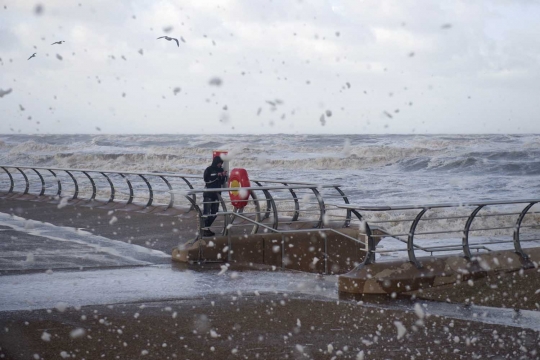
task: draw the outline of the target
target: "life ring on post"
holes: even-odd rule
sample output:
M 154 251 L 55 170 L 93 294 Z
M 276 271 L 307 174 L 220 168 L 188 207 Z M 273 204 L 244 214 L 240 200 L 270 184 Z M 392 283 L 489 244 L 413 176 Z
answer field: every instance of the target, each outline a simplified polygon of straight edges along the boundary
M 246 170 L 242 168 L 234 168 L 229 175 L 228 188 L 245 188 L 250 187 L 250 183 L 248 175 Z M 243 208 L 247 205 L 250 194 L 249 190 L 244 190 L 240 189 L 239 191 L 233 190 L 229 191 L 231 202 L 234 207 L 239 209 Z

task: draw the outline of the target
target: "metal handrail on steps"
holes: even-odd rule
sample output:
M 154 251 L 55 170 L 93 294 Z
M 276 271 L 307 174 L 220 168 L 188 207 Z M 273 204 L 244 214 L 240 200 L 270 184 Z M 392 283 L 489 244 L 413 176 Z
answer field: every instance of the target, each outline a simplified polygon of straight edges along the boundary
M 378 250 L 374 238 L 382 238 L 387 237 L 396 239 L 406 244 L 406 248 L 390 251 L 407 251 L 408 260 L 420 269 L 422 265 L 416 256 L 415 250 L 421 250 L 426 252 L 449 251 L 462 250 L 464 257 L 468 260 L 475 260 L 470 249 L 483 250 L 490 250 L 486 245 L 495 244 L 512 243 L 515 253 L 519 255 L 525 264 L 529 260 L 520 243 L 527 241 L 538 241 L 540 238 L 526 239 L 521 239 L 520 229 L 525 228 L 536 228 L 540 226 L 539 222 L 533 218 L 533 224 L 526 226 L 521 225 L 527 214 L 531 215 L 538 214 L 529 212 L 535 204 L 540 203 L 540 199 L 520 199 L 518 200 L 496 201 L 477 201 L 457 203 L 442 203 L 411 205 L 385 206 L 367 206 L 351 204 L 337 204 L 336 207 L 349 210 L 355 215 L 368 237 L 365 264 L 375 263 L 375 254 L 389 252 L 385 250 Z M 445 245 L 421 246 L 415 243 L 415 236 L 423 235 L 446 234 L 458 232 L 462 234 L 461 245 Z M 489 243 L 471 245 L 469 240 L 471 232 L 498 230 L 502 229 L 513 230 L 511 240 L 490 241 Z M 464 226 L 459 229 L 446 229 L 439 231 L 417 231 L 418 224 L 422 221 L 446 220 L 466 219 Z M 380 235 L 372 235 L 369 224 L 382 223 L 407 223 L 411 223 L 408 233 L 399 232 Z M 472 228 L 473 220 L 484 217 L 507 217 L 518 215 L 511 226 L 487 226 L 480 228 Z M 368 221 L 365 217 L 366 213 L 382 213 L 389 214 L 398 211 L 417 212 L 415 216 L 408 216 L 404 218 L 392 217 L 388 220 L 376 221 Z M 467 216 L 441 216 L 429 217 L 425 216 L 431 209 L 453 208 L 464 211 L 469 208 Z M 505 209 L 485 214 L 478 214 L 489 206 L 490 209 L 520 204 L 526 204 L 519 212 L 509 212 Z

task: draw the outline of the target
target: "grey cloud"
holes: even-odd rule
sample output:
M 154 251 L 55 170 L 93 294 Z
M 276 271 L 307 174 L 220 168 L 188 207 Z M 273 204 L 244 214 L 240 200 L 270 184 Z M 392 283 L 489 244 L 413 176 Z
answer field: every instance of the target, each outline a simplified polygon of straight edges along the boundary
M 260 131 L 253 118 L 275 123 L 265 131 L 289 132 L 292 120 L 278 121 L 282 113 L 298 109 L 294 119 L 295 132 L 409 132 L 414 128 L 420 131 L 482 131 L 470 118 L 489 117 L 489 121 L 503 124 L 511 108 L 515 122 L 526 121 L 534 110 L 532 92 L 540 78 L 537 41 L 539 6 L 531 2 L 480 1 L 475 3 L 458 1 L 449 6 L 412 0 L 398 2 L 386 0 L 274 1 L 264 3 L 264 8 L 257 2 L 230 2 L 219 8 L 206 2 L 147 1 L 111 2 L 100 0 L 78 7 L 76 2 L 67 6 L 61 1 L 48 1 L 42 16 L 36 17 L 28 4 L 16 3 L 11 6 L 0 39 L 3 63 L 0 79 L 3 88 L 12 88 L 15 92 L 1 101 L 13 120 L 19 103 L 32 104 L 37 109 L 56 108 L 54 114 L 47 112 L 40 115 L 49 132 L 95 131 L 96 126 L 111 132 L 198 132 L 202 129 L 232 131 L 219 124 L 223 103 L 234 109 L 235 128 L 245 131 Z M 173 28 L 168 35 L 188 40 L 178 48 L 164 45 L 154 40 L 167 27 Z M 267 99 L 284 99 L 279 112 L 258 112 Z M 385 130 L 381 122 L 387 109 L 401 109 Z M 38 55 L 30 68 L 24 61 L 9 63 L 8 59 L 26 59 L 36 44 Z M 40 37 L 68 40 L 62 47 L 52 49 Z M 208 85 L 208 80 L 217 75 L 227 80 L 220 89 Z M 332 117 L 323 128 L 318 120 L 327 107 L 332 109 Z M 0 124 L 0 131 L 8 131 L 7 124 Z M 178 126 L 178 113 L 182 113 L 182 126 Z M 445 24 L 453 24 L 449 29 L 440 28 Z M 117 94 L 129 93 L 125 100 Z M 182 85 L 182 92 L 171 91 Z M 54 58 L 58 51 L 63 61 Z M 127 61 L 118 61 L 124 53 Z M 33 125 L 21 130 L 33 131 Z M 415 107 L 405 106 L 414 101 Z

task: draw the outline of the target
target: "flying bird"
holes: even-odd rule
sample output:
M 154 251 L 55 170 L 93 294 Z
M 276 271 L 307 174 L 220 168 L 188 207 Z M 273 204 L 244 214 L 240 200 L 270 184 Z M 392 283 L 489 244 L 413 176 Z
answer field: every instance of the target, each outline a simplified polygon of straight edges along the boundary
M 33 53 L 32 56 L 31 56 L 26 60 L 29 60 L 37 55 L 35 54 L 37 53 Z
M 65 42 L 66 41 L 58 41 L 53 43 L 50 45 L 61 44 Z
M 0 89 L 0 98 L 1 98 L 6 95 L 12 92 L 12 89 L 10 88 L 6 90 L 4 90 Z
M 163 38 L 167 40 L 168 41 L 174 40 L 177 44 L 178 48 L 179 47 L 179 43 L 178 39 L 167 36 L 163 36 L 156 39 L 161 39 Z

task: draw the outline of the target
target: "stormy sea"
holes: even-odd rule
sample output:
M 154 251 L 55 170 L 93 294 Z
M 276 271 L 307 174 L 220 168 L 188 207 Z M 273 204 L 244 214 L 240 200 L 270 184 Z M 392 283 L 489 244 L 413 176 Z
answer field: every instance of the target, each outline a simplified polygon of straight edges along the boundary
M 485 200 L 509 200 L 532 197 L 539 190 L 540 160 L 540 135 L 296 135 L 275 134 L 271 135 L 0 135 L 0 164 L 102 170 L 113 170 L 152 172 L 169 172 L 194 175 L 201 174 L 210 163 L 213 149 L 230 151 L 231 167 L 244 167 L 251 177 L 258 178 L 340 184 L 352 202 L 367 205 Z M 0 181 L 7 181 L 3 176 Z

